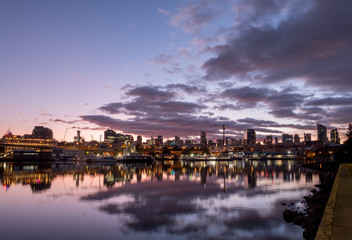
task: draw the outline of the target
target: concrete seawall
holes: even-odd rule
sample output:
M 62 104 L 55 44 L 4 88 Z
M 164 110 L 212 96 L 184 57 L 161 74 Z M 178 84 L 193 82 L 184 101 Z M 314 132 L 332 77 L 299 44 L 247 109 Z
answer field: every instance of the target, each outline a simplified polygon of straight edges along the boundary
M 319 227 L 315 240 L 323 240 L 352 239 L 352 164 L 341 164 L 337 173 L 331 193 L 327 204 L 324 213 L 322 220 Z

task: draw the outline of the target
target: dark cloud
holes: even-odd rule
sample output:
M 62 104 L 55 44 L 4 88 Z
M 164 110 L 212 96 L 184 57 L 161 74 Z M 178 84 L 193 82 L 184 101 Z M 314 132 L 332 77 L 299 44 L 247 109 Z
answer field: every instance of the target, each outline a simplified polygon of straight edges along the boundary
M 75 124 L 79 121 L 75 120 L 70 120 L 70 121 L 59 119 L 49 119 L 48 121 L 56 123 L 60 123 L 71 124 Z
M 121 113 L 122 112 L 121 110 L 123 106 L 123 103 L 119 102 L 114 102 L 116 103 L 110 103 L 103 106 L 98 109 L 108 113 L 113 114 Z
M 221 80 L 233 77 L 254 81 L 269 82 L 275 82 L 293 79 L 302 79 L 308 84 L 323 87 L 348 91 L 352 89 L 352 63 L 350 59 L 352 52 L 352 30 L 350 9 L 352 9 L 352 2 L 343 0 L 335 1 L 324 0 L 300 1 L 293 3 L 274 1 L 251 1 L 245 6 L 238 4 L 237 24 L 234 28 L 232 35 L 228 39 L 227 43 L 214 48 L 217 55 L 204 63 L 203 67 L 206 72 L 205 79 L 210 80 Z M 242 7 L 251 9 L 247 11 Z
M 206 93 L 207 91 L 207 89 L 203 86 L 196 86 L 188 84 L 169 84 L 165 86 L 166 89 L 171 90 L 180 90 L 184 91 L 184 92 L 189 94 L 202 93 Z
M 143 99 L 143 101 L 165 101 L 170 99 L 174 97 L 174 92 L 168 91 L 159 90 L 159 87 L 149 86 L 143 86 L 141 87 L 136 87 L 129 90 L 126 93 L 127 96 L 132 96 L 137 97 Z
M 247 86 L 245 87 L 244 87 L 228 89 L 221 93 L 221 96 L 234 100 L 235 100 L 240 103 L 252 103 L 254 104 L 261 101 L 265 101 L 267 99 L 268 95 L 272 93 L 274 91 L 267 88 L 254 88 Z
M 307 105 L 314 106 L 330 106 L 347 105 L 352 105 L 352 97 L 348 96 L 349 97 L 330 97 L 318 99 L 315 99 L 307 102 Z
M 218 107 L 220 109 L 234 109 L 232 110 L 258 107 L 261 103 L 271 110 L 268 112 L 276 117 L 282 117 L 293 118 L 297 115 L 293 112 L 300 107 L 307 97 L 307 96 L 297 93 L 292 92 L 291 89 L 286 89 L 279 91 L 263 87 L 262 88 L 258 88 L 246 86 L 247 87 L 234 88 L 228 89 L 222 92 L 221 95 L 222 97 L 227 98 L 231 100 L 236 101 L 236 104 L 223 104 Z

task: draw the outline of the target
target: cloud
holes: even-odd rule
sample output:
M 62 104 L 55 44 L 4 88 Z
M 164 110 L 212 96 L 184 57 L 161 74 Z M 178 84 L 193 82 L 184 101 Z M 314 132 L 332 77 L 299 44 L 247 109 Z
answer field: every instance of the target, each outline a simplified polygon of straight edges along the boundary
M 203 68 L 206 72 L 204 78 L 213 81 L 228 79 L 233 77 L 255 82 L 268 83 L 280 82 L 292 79 L 298 79 L 303 81 L 307 84 L 330 89 L 349 91 L 352 87 L 352 62 L 348 60 L 352 53 L 352 36 L 349 32 L 352 32 L 352 16 L 347 9 L 352 9 L 352 2 L 346 1 L 322 1 L 314 0 L 309 2 L 305 1 L 300 1 L 286 5 L 285 1 L 250 1 L 249 7 L 251 14 L 244 13 L 239 15 L 237 20 L 238 24 L 233 27 L 232 32 L 226 43 L 215 47 L 216 56 L 209 59 L 203 64 Z M 299 6 L 304 10 L 299 10 Z M 295 10 L 289 13 L 291 9 Z
M 171 16 L 169 24 L 176 27 L 181 29 L 186 32 L 190 32 L 194 33 L 198 31 L 203 27 L 208 25 L 212 21 L 219 17 L 225 9 L 219 7 L 219 5 L 214 2 L 206 0 L 197 2 L 199 3 L 182 8 L 180 8 L 176 14 Z
M 151 63 L 160 65 L 164 65 L 172 63 L 172 61 L 176 58 L 173 55 L 169 54 L 161 54 L 157 56 L 153 59 L 149 59 L 148 62 Z
M 75 124 L 79 121 L 76 120 L 73 120 L 69 121 L 60 119 L 49 119 L 48 121 L 56 123 L 60 123 L 71 124 Z
M 181 90 L 185 92 L 186 93 L 190 94 L 203 93 L 207 93 L 207 89 L 203 86 L 196 86 L 188 84 L 169 84 L 165 86 L 166 89 L 171 90 Z
M 158 12 L 163 14 L 167 16 L 171 14 L 171 12 L 167 10 L 160 8 L 158 8 L 157 11 Z
M 352 105 L 352 97 L 348 96 L 349 97 L 331 97 L 316 99 L 312 100 L 307 102 L 307 105 L 314 106 L 330 106 L 347 105 Z

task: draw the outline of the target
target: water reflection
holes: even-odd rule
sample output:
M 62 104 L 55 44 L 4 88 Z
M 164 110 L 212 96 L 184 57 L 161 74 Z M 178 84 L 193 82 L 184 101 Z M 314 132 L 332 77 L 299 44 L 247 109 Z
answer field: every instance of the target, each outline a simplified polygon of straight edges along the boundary
M 19 216 L 30 221 L 30 211 L 37 216 L 39 222 L 45 230 L 40 233 L 33 231 L 37 238 L 42 239 L 49 237 L 58 239 L 78 237 L 111 239 L 115 238 L 130 239 L 139 239 L 143 237 L 151 237 L 155 239 L 188 239 L 194 237 L 198 239 L 268 239 L 272 238 L 287 239 L 301 239 L 302 230 L 298 227 L 286 224 L 282 218 L 283 202 L 292 202 L 294 206 L 298 206 L 303 196 L 308 194 L 313 187 L 325 179 L 325 173 L 300 168 L 294 160 L 286 161 L 183 162 L 166 161 L 153 165 L 81 165 L 50 163 L 31 164 L 21 163 L 0 163 L 0 181 L 4 188 L 0 193 L 1 204 L 0 210 L 6 218 L 0 218 L 0 226 L 4 227 L 3 236 L 15 238 L 25 238 L 18 232 L 10 232 L 11 225 L 27 230 L 31 225 L 16 221 Z M 52 236 L 51 231 L 57 231 L 58 235 Z

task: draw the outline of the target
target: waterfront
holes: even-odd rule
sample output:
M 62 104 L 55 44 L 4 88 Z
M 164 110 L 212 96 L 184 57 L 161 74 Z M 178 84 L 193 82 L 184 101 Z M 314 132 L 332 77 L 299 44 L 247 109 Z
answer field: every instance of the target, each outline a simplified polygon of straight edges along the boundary
M 273 161 L 185 162 L 166 161 L 151 165 L 130 166 L 113 164 L 105 165 L 93 165 L 65 163 L 0 163 L 0 175 L 3 189 L 0 193 L 0 226 L 2 239 L 21 239 L 25 238 L 47 239 L 81 238 L 90 239 L 139 239 L 148 237 L 154 239 L 189 239 L 194 237 L 201 239 L 301 239 L 303 230 L 299 227 L 287 224 L 281 216 L 285 208 L 302 208 L 301 202 L 304 196 L 309 194 L 312 189 L 324 179 L 325 173 L 299 167 L 299 163 L 293 160 Z

